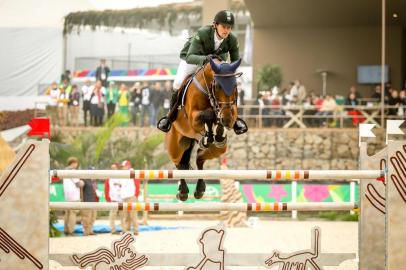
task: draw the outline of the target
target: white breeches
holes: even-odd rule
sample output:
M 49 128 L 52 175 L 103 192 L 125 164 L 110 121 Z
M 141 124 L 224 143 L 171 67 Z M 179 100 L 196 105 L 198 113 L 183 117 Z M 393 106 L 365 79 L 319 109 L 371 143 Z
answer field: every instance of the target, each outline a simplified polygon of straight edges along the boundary
M 173 89 L 175 90 L 179 90 L 185 78 L 189 75 L 193 73 L 197 70 L 199 66 L 198 65 L 188 64 L 185 60 L 181 60 L 178 67 L 177 72 L 173 85 Z

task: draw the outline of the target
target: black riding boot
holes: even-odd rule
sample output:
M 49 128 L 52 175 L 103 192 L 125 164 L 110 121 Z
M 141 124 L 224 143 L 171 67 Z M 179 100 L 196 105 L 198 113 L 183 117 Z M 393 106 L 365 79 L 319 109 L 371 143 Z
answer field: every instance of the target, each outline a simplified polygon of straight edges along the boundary
M 173 122 L 176 120 L 178 109 L 177 103 L 178 93 L 177 91 L 173 91 L 172 94 L 170 102 L 170 108 L 168 114 L 159 120 L 157 124 L 157 128 L 162 131 L 167 133 L 170 130 L 172 122 Z

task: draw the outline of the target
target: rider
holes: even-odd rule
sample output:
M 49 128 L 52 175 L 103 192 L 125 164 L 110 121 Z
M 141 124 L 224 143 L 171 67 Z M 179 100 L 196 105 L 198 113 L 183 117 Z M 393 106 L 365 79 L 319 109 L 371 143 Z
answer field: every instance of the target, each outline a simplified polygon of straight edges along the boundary
M 200 28 L 195 35 L 186 42 L 180 54 L 181 61 L 178 67 L 176 77 L 173 84 L 173 90 L 170 103 L 170 109 L 167 116 L 160 119 L 157 125 L 158 129 L 167 132 L 170 130 L 172 122 L 176 120 L 178 108 L 177 107 L 177 93 L 186 77 L 196 71 L 198 67 L 203 65 L 213 57 L 218 57 L 225 61 L 230 54 L 230 61 L 233 62 L 239 59 L 239 45 L 236 36 L 230 32 L 234 25 L 234 16 L 230 11 L 222 10 L 215 15 L 213 25 L 208 25 Z M 234 131 L 238 134 L 243 134 L 246 130 L 246 124 L 239 117 L 234 126 Z

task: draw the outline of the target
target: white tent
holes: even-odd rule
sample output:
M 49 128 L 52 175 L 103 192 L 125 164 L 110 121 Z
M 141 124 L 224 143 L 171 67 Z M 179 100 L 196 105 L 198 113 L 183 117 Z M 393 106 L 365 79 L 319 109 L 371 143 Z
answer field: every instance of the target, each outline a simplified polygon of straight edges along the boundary
M 30 108 L 34 108 L 34 102 L 41 99 L 36 97 L 40 85 L 49 84 L 53 81 L 58 81 L 63 70 L 64 53 L 66 54 L 66 68 L 71 70 L 75 68 L 74 63 L 75 59 L 81 57 L 100 57 L 122 55 L 127 55 L 130 43 L 135 61 L 137 55 L 152 54 L 178 54 L 186 39 L 185 36 L 173 37 L 165 33 L 152 33 L 144 30 L 106 31 L 99 30 L 94 32 L 83 29 L 80 34 L 74 33 L 67 36 L 66 51 L 64 52 L 63 27 L 63 18 L 71 12 L 78 11 L 95 10 L 100 8 L 95 0 L 0 0 L 0 34 L 1 38 L 0 47 L 0 110 L 12 110 Z
M 62 70 L 63 52 L 63 39 L 62 35 L 63 23 L 63 17 L 71 12 L 81 10 L 89 10 L 95 8 L 86 0 L 27 0 L 4 0 L 0 2 L 0 34 L 2 42 L 0 42 L 0 96 L 31 96 L 36 95 L 38 84 L 51 82 L 57 79 L 60 75 Z

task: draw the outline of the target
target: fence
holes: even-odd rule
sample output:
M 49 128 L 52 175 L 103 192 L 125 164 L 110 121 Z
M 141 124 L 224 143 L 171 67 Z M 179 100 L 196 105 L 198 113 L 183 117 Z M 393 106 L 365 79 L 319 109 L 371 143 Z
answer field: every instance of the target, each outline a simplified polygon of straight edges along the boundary
M 253 105 L 240 105 L 238 109 L 239 116 L 246 120 L 249 128 L 265 128 L 269 127 L 288 128 L 304 128 L 321 127 L 321 126 L 333 128 L 354 127 L 358 125 L 353 123 L 368 123 L 375 124 L 381 128 L 380 119 L 381 106 L 350 106 L 338 105 L 337 110 L 328 115 L 316 115 L 317 111 L 317 107 L 300 105 L 288 106 L 279 106 L 267 105 L 263 106 Z M 384 110 L 395 109 L 400 115 L 393 115 L 385 114 L 384 119 L 404 119 L 403 111 L 403 107 L 386 105 Z M 35 115 L 46 107 L 46 102 L 37 102 L 35 106 Z M 83 123 L 83 118 L 81 114 L 79 117 L 79 123 Z M 356 111 L 356 114 L 348 114 L 348 111 Z M 140 119 L 140 112 L 135 116 Z M 82 109 L 79 113 L 82 114 Z

